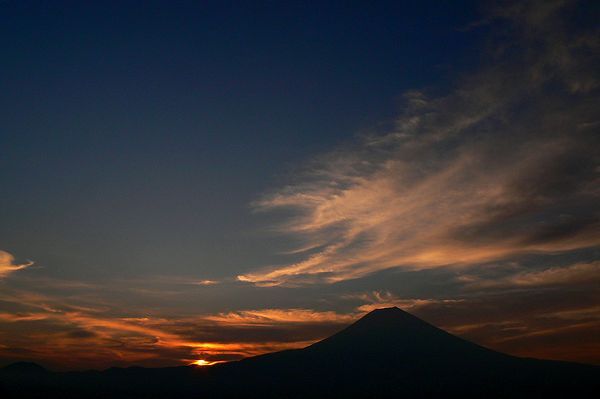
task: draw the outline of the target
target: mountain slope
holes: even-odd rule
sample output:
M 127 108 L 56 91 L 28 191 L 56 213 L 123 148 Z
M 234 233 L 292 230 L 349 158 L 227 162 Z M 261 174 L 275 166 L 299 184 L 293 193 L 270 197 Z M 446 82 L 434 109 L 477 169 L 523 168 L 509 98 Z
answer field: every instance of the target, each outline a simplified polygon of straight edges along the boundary
M 600 369 L 596 367 L 560 362 L 516 358 L 487 349 L 447 333 L 397 308 L 389 308 L 373 311 L 339 333 L 303 349 L 279 352 L 206 368 L 183 367 L 160 369 L 129 368 L 125 369 L 110 369 L 103 372 L 51 373 L 28 366 L 0 372 L 0 394 L 3 383 L 6 397 L 9 393 L 16 397 L 54 397 L 167 398 L 176 397 L 203 398 L 397 398 L 462 397 L 513 398 L 518 397 L 537 398 L 560 395 L 564 397 L 590 397 L 599 387 Z M 26 370 L 37 370 L 35 377 Z
M 490 350 L 447 333 L 397 308 L 388 308 L 373 311 L 339 333 L 303 349 L 259 356 L 211 370 L 214 374 L 228 377 L 232 375 L 246 387 L 261 393 L 261 397 L 307 397 L 327 393 L 324 397 L 429 397 L 433 396 L 456 397 L 545 397 L 550 393 L 562 392 L 570 397 L 575 392 L 584 395 L 591 391 L 599 375 L 598 368 L 568 363 L 516 358 Z M 225 390 L 233 398 L 243 392 L 234 386 Z

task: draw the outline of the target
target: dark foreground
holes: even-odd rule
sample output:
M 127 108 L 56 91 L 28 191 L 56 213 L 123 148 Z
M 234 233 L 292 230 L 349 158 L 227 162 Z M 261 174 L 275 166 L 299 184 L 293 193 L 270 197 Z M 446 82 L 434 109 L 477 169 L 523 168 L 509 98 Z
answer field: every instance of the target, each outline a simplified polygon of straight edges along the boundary
M 341 332 L 304 349 L 279 352 L 210 367 L 180 367 L 156 369 L 132 368 L 97 371 L 58 373 L 48 371 L 34 364 L 18 363 L 0 370 L 0 398 L 278 398 L 429 398 L 433 397 L 456 398 L 538 398 L 554 397 L 575 398 L 597 397 L 600 388 L 600 367 L 561 362 L 517 358 L 489 350 L 454 336 L 396 308 L 373 311 Z

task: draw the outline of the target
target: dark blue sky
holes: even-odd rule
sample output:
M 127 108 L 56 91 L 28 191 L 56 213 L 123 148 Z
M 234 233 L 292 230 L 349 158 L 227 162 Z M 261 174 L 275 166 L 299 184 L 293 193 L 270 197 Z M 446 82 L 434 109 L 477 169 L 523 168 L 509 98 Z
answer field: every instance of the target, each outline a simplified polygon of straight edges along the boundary
M 169 261 L 178 272 L 226 275 L 273 260 L 273 240 L 256 240 L 253 233 L 265 223 L 250 214 L 248 205 L 301 162 L 361 133 L 391 122 L 398 114 L 400 94 L 409 89 L 445 85 L 448 75 L 460 74 L 464 66 L 479 61 L 474 46 L 480 42 L 481 32 L 459 30 L 478 18 L 478 6 L 445 2 L 324 2 L 317 5 L 300 2 L 52 2 L 4 1 L 0 6 L 0 37 L 3 56 L 0 74 L 0 110 L 2 117 L 0 175 L 5 191 L 0 201 L 3 222 L 0 231 L 4 249 L 38 260 L 53 275 L 138 272 L 137 265 L 143 262 L 151 271 Z

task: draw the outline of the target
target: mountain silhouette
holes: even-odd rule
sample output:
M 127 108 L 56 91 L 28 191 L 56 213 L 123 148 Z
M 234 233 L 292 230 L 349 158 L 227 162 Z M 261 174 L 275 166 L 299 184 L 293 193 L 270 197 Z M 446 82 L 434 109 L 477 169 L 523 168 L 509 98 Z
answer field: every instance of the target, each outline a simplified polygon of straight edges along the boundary
M 209 367 L 180 367 L 149 369 L 137 367 L 84 372 L 56 373 L 24 366 L 20 371 L 9 365 L 0 372 L 0 394 L 16 398 L 92 397 L 129 398 L 355 398 L 429 398 L 434 397 L 455 398 L 503 398 L 590 397 L 599 391 L 600 367 L 563 362 L 519 358 L 493 351 L 452 335 L 396 307 L 376 310 L 334 335 L 302 349 L 282 351 Z

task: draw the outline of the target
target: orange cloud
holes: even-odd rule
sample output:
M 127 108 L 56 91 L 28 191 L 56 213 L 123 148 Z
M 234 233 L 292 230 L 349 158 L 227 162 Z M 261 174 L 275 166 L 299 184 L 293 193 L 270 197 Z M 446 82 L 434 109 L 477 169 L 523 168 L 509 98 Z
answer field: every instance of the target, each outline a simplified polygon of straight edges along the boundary
M 295 323 L 321 323 L 325 322 L 344 323 L 352 321 L 354 317 L 353 315 L 341 314 L 330 311 L 324 311 L 320 312 L 308 309 L 263 309 L 261 310 L 252 310 L 224 313 L 213 316 L 208 316 L 204 319 L 227 325 L 244 326 L 271 325 Z
M 5 322 L 12 322 L 29 321 L 44 320 L 48 318 L 48 315 L 43 313 L 12 313 L 2 312 L 0 315 L 0 321 Z
M 335 182 L 318 180 L 310 185 L 302 185 L 270 197 L 259 203 L 260 208 L 269 209 L 284 206 L 301 210 L 303 214 L 282 226 L 283 231 L 311 240 L 308 247 L 320 249 L 311 252 L 301 261 L 238 276 L 239 280 L 265 286 L 293 283 L 303 276 L 323 276 L 319 280 L 333 282 L 361 277 L 377 271 L 399 267 L 419 269 L 459 265 L 471 265 L 529 253 L 553 253 L 600 245 L 600 233 L 596 223 L 582 223 L 580 230 L 574 230 L 569 234 L 543 237 L 543 232 L 536 232 L 526 219 L 509 234 L 502 234 L 501 225 L 491 209 L 514 207 L 514 180 L 520 169 L 531 168 L 527 164 L 543 163 L 546 159 L 527 159 L 498 170 L 477 170 L 482 160 L 477 148 L 470 148 L 437 170 L 414 181 L 412 166 L 401 160 L 390 160 L 380 165 L 380 169 L 365 176 L 349 176 L 353 171 L 339 170 L 329 177 Z M 560 153 L 559 143 L 546 143 L 545 157 L 552 158 L 551 152 Z M 479 234 L 470 233 L 479 230 Z
M 15 259 L 13 255 L 5 251 L 0 250 L 0 279 L 6 277 L 10 274 L 16 271 L 21 270 L 33 265 L 33 262 L 29 261 L 24 263 L 15 263 Z

